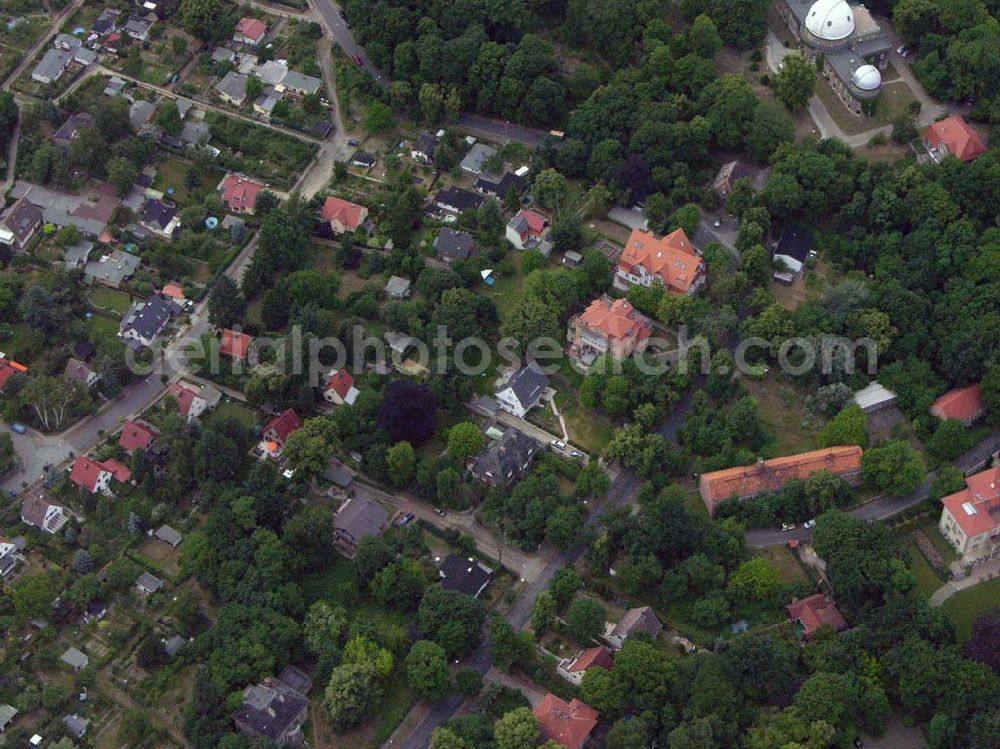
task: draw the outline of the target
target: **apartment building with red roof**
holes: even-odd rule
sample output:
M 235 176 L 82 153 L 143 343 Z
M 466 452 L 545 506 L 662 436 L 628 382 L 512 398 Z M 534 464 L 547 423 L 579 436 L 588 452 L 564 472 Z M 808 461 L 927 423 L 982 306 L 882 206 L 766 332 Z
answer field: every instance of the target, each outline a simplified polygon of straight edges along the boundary
M 1000 467 L 992 467 L 966 478 L 966 486 L 961 490 L 942 499 L 942 513 L 939 523 L 940 531 L 964 561 L 972 561 L 991 556 L 1000 551 Z
M 585 311 L 571 318 L 569 322 L 567 339 L 570 346 L 570 353 L 586 363 L 601 355 L 607 355 L 617 361 L 621 361 L 644 349 L 653 330 L 653 321 L 635 310 L 631 303 L 624 299 L 613 300 L 605 295 L 592 301 Z
M 671 293 L 693 295 L 704 285 L 706 278 L 706 266 L 682 228 L 678 229 L 659 239 L 650 232 L 634 229 L 630 235 L 619 260 L 614 279 L 615 287 L 624 290 L 636 286 L 653 287 L 659 285 Z
M 979 383 L 963 387 L 952 389 L 935 400 L 930 407 L 930 413 L 941 420 L 951 419 L 960 421 L 967 426 L 971 425 L 985 414 L 985 404 L 983 400 Z
M 983 154 L 987 150 L 979 133 L 966 122 L 962 116 L 955 115 L 933 123 L 924 130 L 924 144 L 933 160 L 938 161 L 948 155 L 953 155 L 961 161 L 965 162 L 970 161 Z
M 862 449 L 858 446 L 838 446 L 767 460 L 759 459 L 756 463 L 702 474 L 699 484 L 700 494 L 711 515 L 719 504 L 732 498 L 745 499 L 777 491 L 792 479 L 805 480 L 814 473 L 825 470 L 839 476 L 852 485 L 860 484 Z
M 568 703 L 549 692 L 533 711 L 538 724 L 542 740 L 555 742 L 568 749 L 581 749 L 596 726 L 599 713 L 596 709 L 575 698 Z

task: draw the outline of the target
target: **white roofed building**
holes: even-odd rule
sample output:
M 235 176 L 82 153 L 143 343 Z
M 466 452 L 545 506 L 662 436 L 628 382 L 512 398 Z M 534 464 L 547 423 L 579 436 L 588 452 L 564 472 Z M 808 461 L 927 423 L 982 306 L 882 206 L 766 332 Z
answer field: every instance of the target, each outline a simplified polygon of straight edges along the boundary
M 850 112 L 859 115 L 872 113 L 872 104 L 881 92 L 882 73 L 888 63 L 888 56 L 892 46 L 885 33 L 864 5 L 843 0 L 779 0 L 777 5 L 780 15 L 794 34 L 800 39 L 802 52 L 814 60 L 822 56 L 822 73 Z

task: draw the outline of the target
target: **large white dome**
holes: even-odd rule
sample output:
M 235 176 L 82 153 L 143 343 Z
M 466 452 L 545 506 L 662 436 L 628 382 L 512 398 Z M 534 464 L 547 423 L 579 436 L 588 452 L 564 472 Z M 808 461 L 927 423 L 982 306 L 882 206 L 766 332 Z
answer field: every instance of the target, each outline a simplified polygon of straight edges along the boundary
M 853 84 L 859 89 L 866 91 L 874 91 L 878 90 L 881 84 L 881 75 L 879 71 L 875 66 L 869 65 L 861 65 L 854 73 L 852 77 Z
M 855 26 L 853 11 L 846 0 L 817 0 L 810 9 L 805 21 L 807 29 L 814 35 L 820 39 L 828 41 L 837 41 L 847 38 L 854 32 Z

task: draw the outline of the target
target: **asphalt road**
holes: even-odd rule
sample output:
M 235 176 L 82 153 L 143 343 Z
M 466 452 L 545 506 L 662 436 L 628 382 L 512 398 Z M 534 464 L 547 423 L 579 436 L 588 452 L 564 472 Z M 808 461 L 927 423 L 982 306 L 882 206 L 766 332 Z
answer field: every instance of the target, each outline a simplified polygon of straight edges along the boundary
M 516 141 L 531 147 L 536 147 L 542 144 L 549 133 L 545 131 L 526 127 L 510 122 L 493 119 L 479 115 L 462 112 L 457 121 L 457 125 L 475 134 L 485 135 L 498 140 Z
M 383 88 L 388 88 L 390 84 L 389 77 L 373 64 L 369 59 L 365 51 L 356 41 L 346 22 L 340 15 L 340 7 L 330 0 L 313 0 L 313 4 L 322 17 L 327 30 L 333 38 L 350 58 L 360 57 L 362 61 L 361 67 Z

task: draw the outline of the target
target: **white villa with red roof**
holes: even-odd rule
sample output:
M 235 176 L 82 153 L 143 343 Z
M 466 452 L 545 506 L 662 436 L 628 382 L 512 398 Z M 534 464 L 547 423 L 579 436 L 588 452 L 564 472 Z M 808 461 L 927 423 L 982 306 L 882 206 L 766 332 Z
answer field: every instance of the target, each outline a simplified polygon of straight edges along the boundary
M 302 425 L 301 419 L 293 409 L 289 409 L 271 419 L 265 426 L 262 433 L 262 437 L 259 447 L 261 458 L 279 458 L 283 452 L 284 447 L 288 437 Z
M 208 402 L 199 396 L 193 388 L 185 383 L 178 382 L 170 385 L 167 390 L 167 395 L 175 399 L 178 405 L 178 413 L 189 422 L 198 418 L 208 407 Z
M 583 650 L 571 659 L 564 659 L 557 665 L 557 673 L 566 680 L 578 686 L 582 683 L 584 675 L 590 668 L 597 667 L 611 670 L 614 665 L 613 657 L 608 649 L 602 645 Z
M 96 461 L 84 456 L 77 456 L 75 460 L 69 477 L 71 482 L 80 488 L 92 494 L 109 492 L 112 479 L 122 483 L 128 482 L 131 478 L 132 473 L 129 468 L 117 460 L 110 458 L 102 462 Z
M 653 329 L 653 321 L 635 310 L 632 304 L 624 299 L 613 300 L 605 295 L 592 301 L 584 312 L 570 319 L 567 338 L 569 342 L 571 355 L 579 357 L 584 364 L 590 364 L 597 356 L 606 355 L 617 361 L 621 361 L 644 349 Z
M 1000 467 L 993 467 L 966 478 L 965 488 L 942 499 L 943 509 L 938 528 L 960 556 L 963 562 L 973 562 L 997 556 L 1000 548 Z
M 330 373 L 323 387 L 323 397 L 325 401 L 335 405 L 353 405 L 360 391 L 355 387 L 353 378 L 346 368 Z
M 706 265 L 683 230 L 678 229 L 659 239 L 652 233 L 636 229 L 631 234 L 624 248 L 615 273 L 614 284 L 619 289 L 626 290 L 634 286 L 642 286 L 649 288 L 660 286 L 671 293 L 693 295 L 704 285 Z
M 534 211 L 522 209 L 513 217 L 506 227 L 505 235 L 507 240 L 517 249 L 522 250 L 541 239 L 547 231 L 549 224 L 548 219 Z

